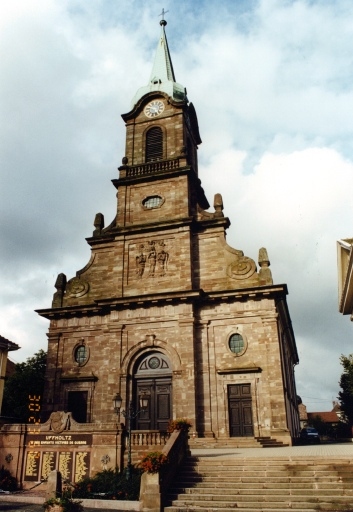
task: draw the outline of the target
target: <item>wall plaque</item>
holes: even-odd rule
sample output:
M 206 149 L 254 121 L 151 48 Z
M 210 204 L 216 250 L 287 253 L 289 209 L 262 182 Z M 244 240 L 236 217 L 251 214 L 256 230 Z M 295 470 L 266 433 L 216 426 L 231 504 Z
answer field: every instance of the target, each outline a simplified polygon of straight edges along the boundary
M 92 434 L 47 434 L 49 435 L 41 434 L 28 434 L 28 447 L 51 446 L 70 446 L 74 447 L 83 446 L 90 446 L 92 443 Z

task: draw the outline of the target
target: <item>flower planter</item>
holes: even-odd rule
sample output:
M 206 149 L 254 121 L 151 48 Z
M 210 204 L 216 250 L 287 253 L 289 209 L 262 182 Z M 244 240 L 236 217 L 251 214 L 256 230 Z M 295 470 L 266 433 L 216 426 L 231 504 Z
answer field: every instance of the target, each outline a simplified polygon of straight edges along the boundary
M 64 512 L 64 507 L 62 505 L 56 504 L 54 505 L 50 505 L 46 506 L 44 510 L 47 512 Z

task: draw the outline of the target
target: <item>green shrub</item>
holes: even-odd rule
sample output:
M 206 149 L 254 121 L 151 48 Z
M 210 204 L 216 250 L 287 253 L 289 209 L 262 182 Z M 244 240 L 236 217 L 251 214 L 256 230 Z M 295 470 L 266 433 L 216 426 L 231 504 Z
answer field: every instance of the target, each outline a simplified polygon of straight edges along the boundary
M 13 492 L 17 490 L 18 486 L 18 484 L 16 478 L 11 475 L 10 471 L 6 469 L 5 469 L 3 465 L 0 469 L 0 489 L 7 491 Z
M 75 484 L 72 496 L 75 498 L 92 498 L 123 500 L 138 500 L 139 496 L 141 475 L 142 470 L 133 467 L 131 470 L 131 476 L 128 481 L 126 477 L 126 471 L 125 469 L 121 472 L 111 469 L 100 472 L 93 477 L 86 478 Z

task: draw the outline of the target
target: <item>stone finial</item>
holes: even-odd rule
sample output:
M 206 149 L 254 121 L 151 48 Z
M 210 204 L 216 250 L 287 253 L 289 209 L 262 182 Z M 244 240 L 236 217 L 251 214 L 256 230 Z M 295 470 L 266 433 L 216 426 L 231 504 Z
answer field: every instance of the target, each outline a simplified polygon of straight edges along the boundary
M 217 217 L 224 217 L 223 210 L 223 201 L 222 196 L 220 193 L 216 193 L 214 197 L 214 204 L 215 212 L 214 216 Z
M 122 159 L 122 165 L 125 166 L 128 164 L 128 157 L 126 156 L 125 155 Z
M 259 273 L 260 279 L 263 281 L 267 284 L 273 284 L 272 275 L 271 271 L 269 267 L 270 266 L 270 262 L 266 248 L 262 248 L 259 250 L 259 254 L 258 261 L 260 268 L 261 266 Z
M 58 307 L 62 307 L 63 299 L 64 294 L 66 286 L 66 275 L 62 273 L 60 273 L 57 277 L 55 284 L 55 288 L 57 289 L 53 296 L 52 306 L 53 308 Z
M 268 256 L 267 249 L 265 248 L 261 248 L 259 251 L 259 255 L 258 262 L 260 267 L 262 268 L 263 266 L 268 267 L 270 266 L 270 262 Z
M 101 233 L 104 227 L 104 215 L 100 213 L 97 213 L 95 217 L 94 222 L 95 229 L 93 232 L 93 236 L 99 236 Z

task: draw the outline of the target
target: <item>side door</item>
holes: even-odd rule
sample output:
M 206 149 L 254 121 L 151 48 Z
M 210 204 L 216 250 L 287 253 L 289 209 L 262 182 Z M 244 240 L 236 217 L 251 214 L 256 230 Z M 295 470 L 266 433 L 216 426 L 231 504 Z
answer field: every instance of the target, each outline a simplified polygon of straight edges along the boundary
M 230 437 L 250 437 L 254 435 L 252 405 L 251 388 L 251 384 L 237 384 L 228 386 L 228 403 L 229 411 L 230 433 Z

